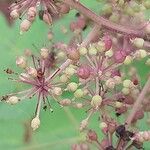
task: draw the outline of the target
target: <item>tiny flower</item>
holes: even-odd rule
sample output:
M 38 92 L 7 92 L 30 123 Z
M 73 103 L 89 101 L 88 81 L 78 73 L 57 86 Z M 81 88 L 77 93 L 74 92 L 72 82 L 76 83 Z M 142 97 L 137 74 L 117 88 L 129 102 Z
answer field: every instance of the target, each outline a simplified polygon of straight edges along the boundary
M 145 27 L 145 31 L 149 34 L 150 34 L 150 23 Z
M 105 49 L 105 43 L 103 41 L 99 41 L 96 45 L 96 47 L 98 51 L 99 52 L 103 52 Z
M 123 81 L 123 86 L 126 88 L 130 88 L 132 85 L 133 84 L 131 80 L 127 79 Z
M 69 68 L 66 68 L 65 72 L 68 76 L 72 76 L 75 72 L 75 69 L 71 67 L 67 67 Z
M 38 129 L 40 125 L 40 121 L 39 117 L 35 117 L 31 122 L 31 126 L 33 130 L 34 130 Z
M 122 89 L 122 93 L 126 95 L 128 95 L 130 93 L 130 89 L 125 87 L 125 88 Z
M 118 101 L 116 102 L 115 103 L 115 107 L 117 108 L 121 108 L 123 105 L 124 104 Z
M 101 122 L 99 125 L 100 129 L 103 129 L 108 127 L 108 126 L 105 122 Z

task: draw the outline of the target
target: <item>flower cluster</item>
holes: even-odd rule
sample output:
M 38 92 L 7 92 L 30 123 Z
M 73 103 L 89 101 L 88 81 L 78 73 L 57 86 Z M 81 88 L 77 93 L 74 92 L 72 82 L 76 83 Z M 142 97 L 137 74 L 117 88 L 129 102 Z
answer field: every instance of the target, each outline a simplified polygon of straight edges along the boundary
M 38 15 L 40 19 L 44 21 L 46 24 L 51 25 L 54 20 L 58 18 L 64 14 L 68 13 L 70 11 L 70 7 L 67 5 L 61 2 L 53 0 L 19 0 L 21 1 L 17 1 L 11 5 L 9 9 L 10 9 L 10 16 L 14 19 L 22 18 L 25 14 L 26 15 L 26 19 L 24 19 L 20 25 L 20 33 L 25 32 L 29 30 L 37 15 Z

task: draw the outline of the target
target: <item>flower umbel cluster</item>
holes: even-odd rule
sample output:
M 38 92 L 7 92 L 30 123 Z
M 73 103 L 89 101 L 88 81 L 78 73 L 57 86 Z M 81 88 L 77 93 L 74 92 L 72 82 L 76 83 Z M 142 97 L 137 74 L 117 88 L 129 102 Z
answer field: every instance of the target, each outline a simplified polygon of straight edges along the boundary
M 49 25 L 56 19 L 70 12 L 70 8 L 77 10 L 76 17 L 76 21 L 70 22 L 70 30 L 73 34 L 66 45 L 63 40 L 60 42 L 53 42 L 53 32 L 48 32 L 48 38 L 53 44 L 50 51 L 46 46 L 40 50 L 40 56 L 34 56 L 30 51 L 26 51 L 26 56 L 19 56 L 16 61 L 17 66 L 24 70 L 20 75 L 7 68 L 6 73 L 17 75 L 17 79 L 10 78 L 11 80 L 31 86 L 31 88 L 24 91 L 8 94 L 1 98 L 9 104 L 15 104 L 25 99 L 31 98 L 36 95 L 37 101 L 35 116 L 31 123 L 33 130 L 37 129 L 40 125 L 40 112 L 41 108 L 52 110 L 49 100 L 51 98 L 55 100 L 59 105 L 64 106 L 72 107 L 76 109 L 82 109 L 86 112 L 87 116 L 81 121 L 79 131 L 86 134 L 86 139 L 82 140 L 78 143 L 72 145 L 72 150 L 88 150 L 94 147 L 100 150 L 128 150 L 133 148 L 142 149 L 144 141 L 150 141 L 150 135 L 149 131 L 142 131 L 136 126 L 140 120 L 144 121 L 145 114 L 150 112 L 150 103 L 149 99 L 150 87 L 150 78 L 148 78 L 144 86 L 137 68 L 133 65 L 138 62 L 143 63 L 149 67 L 150 65 L 150 23 L 145 17 L 145 11 L 150 9 L 150 0 L 105 0 L 103 9 L 97 14 L 85 6 L 78 0 L 21 0 L 14 3 L 10 6 L 10 16 L 14 19 L 21 18 L 26 15 L 20 26 L 20 32 L 27 32 L 37 16 L 42 20 Z M 96 113 L 98 117 L 95 123 L 99 129 L 89 127 Z M 93 28 L 83 40 L 84 31 L 88 28 Z M 62 32 L 67 36 L 67 31 L 66 27 L 61 28 Z M 65 91 L 70 93 L 64 96 Z M 150 124 L 149 117 L 146 122 Z M 101 139 L 98 134 L 103 135 Z

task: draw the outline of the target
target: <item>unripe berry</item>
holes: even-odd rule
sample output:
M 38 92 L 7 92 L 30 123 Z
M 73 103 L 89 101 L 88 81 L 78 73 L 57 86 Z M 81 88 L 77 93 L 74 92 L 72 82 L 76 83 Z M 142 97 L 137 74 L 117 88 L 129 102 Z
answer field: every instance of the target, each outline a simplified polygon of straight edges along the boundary
M 80 47 L 79 49 L 80 55 L 86 55 L 87 53 L 87 48 L 83 47 Z
M 102 101 L 102 97 L 100 95 L 96 95 L 92 97 L 91 103 L 92 107 L 99 107 L 101 105 Z
M 19 56 L 16 60 L 16 65 L 20 67 L 21 68 L 25 68 L 26 66 L 26 60 L 22 55 L 20 58 Z
M 73 82 L 72 82 L 68 84 L 67 88 L 68 90 L 73 92 L 76 91 L 78 86 L 77 83 Z
M 20 25 L 20 31 L 21 33 L 25 32 L 29 30 L 31 26 L 31 22 L 29 20 L 25 19 L 25 21 L 24 19 Z
M 144 39 L 140 38 L 136 38 L 132 41 L 134 45 L 138 48 L 142 48 L 144 44 Z
M 44 59 L 47 58 L 49 55 L 49 50 L 46 48 L 42 48 L 40 51 L 40 53 L 43 59 L 44 57 Z
M 13 105 L 17 104 L 19 100 L 18 97 L 14 96 L 11 96 L 8 100 L 7 102 L 12 105 Z
M 31 126 L 33 130 L 37 130 L 35 129 L 39 128 L 40 124 L 40 120 L 39 117 L 35 117 L 31 122 Z
M 57 55 L 58 59 L 64 59 L 66 55 L 65 54 L 63 51 L 59 52 Z
M 80 89 L 77 89 L 74 94 L 74 95 L 76 98 L 80 98 L 84 96 L 84 92 Z

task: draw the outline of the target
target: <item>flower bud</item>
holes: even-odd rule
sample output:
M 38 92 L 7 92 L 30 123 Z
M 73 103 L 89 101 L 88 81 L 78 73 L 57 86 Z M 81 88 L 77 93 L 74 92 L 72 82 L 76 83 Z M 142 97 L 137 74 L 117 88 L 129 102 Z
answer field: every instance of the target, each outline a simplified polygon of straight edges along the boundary
M 86 55 L 87 53 L 87 48 L 83 47 L 80 47 L 79 50 L 80 55 Z
M 59 102 L 61 104 L 59 105 L 65 106 L 69 106 L 71 104 L 71 100 L 69 99 L 64 99 Z
M 99 52 L 103 52 L 105 49 L 105 43 L 103 41 L 99 41 L 96 45 L 97 51 Z
M 112 57 L 113 55 L 113 51 L 111 49 L 107 51 L 106 50 L 105 55 L 107 57 Z
M 56 95 L 56 96 L 60 96 L 62 93 L 62 89 L 59 87 L 54 87 L 52 91 L 52 93 Z
M 47 58 L 49 55 L 49 50 L 46 48 L 42 48 L 40 52 L 40 53 L 43 59 L 44 57 L 44 59 Z
M 43 16 L 43 20 L 47 25 L 51 25 L 52 23 L 52 18 L 50 14 L 48 13 L 44 13 Z
M 124 61 L 123 63 L 126 65 L 132 64 L 131 63 L 132 61 L 132 57 L 131 56 L 127 56 Z
M 37 70 L 34 68 L 30 67 L 28 68 L 27 69 L 27 73 L 33 77 L 37 77 Z
M 142 48 L 144 44 L 144 39 L 140 38 L 136 38 L 132 41 L 134 45 L 138 48 Z
M 19 14 L 17 9 L 16 9 L 12 11 L 11 12 L 10 14 L 11 18 L 16 19 L 18 19 L 20 15 Z
M 82 79 L 86 79 L 90 77 L 91 72 L 89 67 L 87 66 L 81 66 L 77 71 L 77 75 Z
M 115 104 L 115 108 L 121 108 L 123 105 L 124 104 L 118 101 L 116 101 Z
M 96 132 L 92 130 L 89 130 L 87 134 L 87 136 L 88 140 L 93 141 L 97 141 L 98 137 Z
M 88 119 L 84 119 L 84 121 L 83 119 L 80 125 L 80 131 L 82 131 L 87 127 L 88 123 Z
M 29 20 L 25 19 L 25 21 L 24 19 L 20 25 L 20 30 L 21 34 L 23 32 L 25 32 L 29 30 L 31 26 L 31 22 Z
M 97 54 L 97 50 L 94 45 L 93 43 L 92 46 L 91 44 L 88 50 L 89 50 L 89 55 L 96 55 Z
M 72 82 L 68 84 L 67 88 L 68 90 L 73 92 L 76 91 L 78 86 L 77 83 L 73 82 Z
M 147 56 L 147 52 L 145 50 L 141 49 L 137 51 L 136 52 L 135 54 L 136 58 L 141 59 Z
M 22 55 L 20 58 L 19 56 L 16 60 L 16 65 L 20 67 L 21 68 L 25 68 L 26 66 L 26 60 Z
M 93 107 L 99 107 L 101 105 L 102 101 L 102 97 L 100 95 L 96 95 L 92 97 L 91 104 Z
M 128 95 L 130 92 L 129 88 L 124 88 L 123 87 L 122 92 L 124 95 Z
M 99 125 L 100 129 L 103 129 L 108 127 L 106 123 L 105 122 L 101 122 Z
M 150 34 L 150 22 L 145 28 L 146 33 L 149 34 Z
M 70 48 L 67 53 L 67 57 L 73 61 L 78 61 L 80 58 L 80 54 L 78 50 L 74 48 Z
M 75 69 L 71 67 L 67 67 L 69 68 L 66 68 L 65 73 L 70 76 L 71 76 L 75 73 Z
M 106 35 L 103 37 L 103 41 L 105 44 L 105 49 L 107 52 L 110 48 L 111 50 L 112 44 L 112 38 L 111 40 L 110 36 Z
M 77 89 L 74 94 L 74 95 L 76 98 L 80 98 L 83 97 L 84 93 L 81 89 Z
M 35 129 L 39 128 L 40 124 L 40 120 L 39 117 L 35 117 L 31 122 L 31 126 L 33 130 L 37 130 Z
M 126 57 L 126 55 L 125 51 L 122 50 L 118 50 L 114 52 L 114 59 L 116 63 L 123 63 Z
M 126 88 L 130 88 L 132 85 L 133 84 L 131 80 L 127 79 L 123 81 L 123 86 Z
M 62 74 L 64 75 L 60 76 L 60 80 L 62 83 L 66 83 L 68 80 L 69 79 L 67 75 L 66 74 Z
M 18 97 L 14 96 L 13 96 L 9 97 L 9 98 L 7 102 L 12 105 L 13 105 L 17 104 L 19 100 Z
M 108 88 L 113 89 L 115 87 L 115 83 L 113 78 L 111 78 L 107 80 L 105 84 Z

